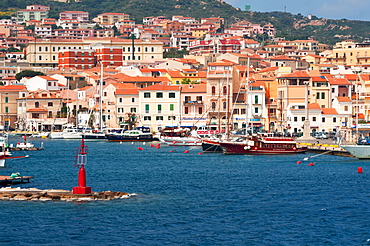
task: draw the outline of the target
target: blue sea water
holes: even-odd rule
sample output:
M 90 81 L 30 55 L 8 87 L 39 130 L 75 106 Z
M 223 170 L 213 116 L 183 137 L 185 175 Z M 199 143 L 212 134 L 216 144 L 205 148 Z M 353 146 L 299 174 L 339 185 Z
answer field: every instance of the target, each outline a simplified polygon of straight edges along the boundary
M 95 191 L 119 191 L 139 194 L 129 199 L 91 202 L 46 202 L 0 201 L 1 226 L 0 245 L 370 245 L 370 162 L 343 157 L 324 155 L 314 157 L 301 164 L 295 163 L 314 154 L 274 156 L 253 156 L 210 154 L 202 154 L 199 147 L 173 147 L 163 146 L 159 149 L 138 143 L 88 142 L 87 184 Z M 37 147 L 43 142 L 45 150 L 28 152 L 30 158 L 7 161 L 7 167 L 0 170 L 0 175 L 8 175 L 14 172 L 35 176 L 31 183 L 19 185 L 24 188 L 31 187 L 42 189 L 54 188 L 71 190 L 77 183 L 78 169 L 73 166 L 76 148 L 80 146 L 80 140 L 64 140 L 30 139 Z M 363 167 L 363 173 L 357 173 L 357 166 Z M 309 166 L 308 162 L 314 162 L 315 166 Z M 145 149 L 140 151 L 139 146 Z

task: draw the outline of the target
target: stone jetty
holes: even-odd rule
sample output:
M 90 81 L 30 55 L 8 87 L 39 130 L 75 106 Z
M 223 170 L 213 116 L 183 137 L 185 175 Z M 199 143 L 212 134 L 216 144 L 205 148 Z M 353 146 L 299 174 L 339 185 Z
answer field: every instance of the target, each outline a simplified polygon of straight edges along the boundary
M 42 190 L 35 188 L 28 188 L 24 189 L 18 188 L 4 187 L 0 189 L 0 200 L 17 201 L 65 201 L 69 202 L 84 201 L 104 201 L 122 199 L 126 199 L 131 197 L 135 195 L 124 192 L 112 191 L 92 192 L 88 194 L 72 194 L 72 192 L 68 190 L 62 190 L 54 189 Z

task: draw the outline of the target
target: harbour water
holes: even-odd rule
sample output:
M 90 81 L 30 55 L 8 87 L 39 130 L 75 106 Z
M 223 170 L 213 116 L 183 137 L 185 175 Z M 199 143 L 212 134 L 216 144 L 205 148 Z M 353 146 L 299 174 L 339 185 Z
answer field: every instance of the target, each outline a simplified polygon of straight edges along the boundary
M 139 143 L 134 144 L 113 142 L 88 142 L 87 183 L 95 191 L 120 191 L 138 194 L 132 198 L 112 201 L 82 202 L 48 202 L 0 201 L 1 226 L 0 245 L 370 245 L 370 165 L 368 161 L 361 161 L 347 157 L 324 155 L 318 156 L 298 164 L 296 162 L 312 155 L 308 154 L 277 156 L 239 156 L 216 154 L 201 154 L 201 147 L 162 147 L 158 149 Z M 57 188 L 70 190 L 77 185 L 77 168 L 73 166 L 76 147 L 80 147 L 80 140 L 64 140 L 30 139 L 37 147 L 43 142 L 45 150 L 28 152 L 30 158 L 7 161 L 7 167 L 0 170 L 0 175 L 9 175 L 14 172 L 35 176 L 30 184 L 18 185 L 23 188 L 34 187 L 41 189 Z M 363 173 L 357 173 L 357 166 L 363 167 Z M 314 166 L 309 166 L 309 162 L 314 162 Z M 145 149 L 138 150 L 139 146 Z

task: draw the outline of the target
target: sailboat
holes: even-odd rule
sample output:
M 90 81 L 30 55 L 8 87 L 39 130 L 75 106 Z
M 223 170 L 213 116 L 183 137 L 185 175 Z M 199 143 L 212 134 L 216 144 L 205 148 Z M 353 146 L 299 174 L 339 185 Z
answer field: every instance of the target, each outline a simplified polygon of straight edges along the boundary
M 103 122 L 102 115 L 103 117 L 102 110 L 102 92 L 103 86 L 102 88 L 103 80 L 103 64 L 101 61 L 101 68 L 99 86 L 99 129 L 97 130 L 93 130 L 88 132 L 84 132 L 82 135 L 82 139 L 86 140 L 84 141 L 108 140 L 107 136 L 106 135 L 103 131 Z

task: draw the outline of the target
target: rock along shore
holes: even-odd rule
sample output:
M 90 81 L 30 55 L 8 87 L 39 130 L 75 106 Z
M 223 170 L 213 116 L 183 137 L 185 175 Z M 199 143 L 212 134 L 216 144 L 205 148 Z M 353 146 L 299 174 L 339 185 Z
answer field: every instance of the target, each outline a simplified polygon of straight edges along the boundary
M 67 190 L 60 190 L 54 189 L 42 190 L 35 188 L 30 188 L 26 189 L 5 187 L 0 189 L 0 200 L 17 201 L 65 201 L 69 202 L 80 201 L 104 201 L 122 199 L 126 199 L 131 197 L 136 194 L 130 194 L 125 192 L 111 191 L 93 192 L 89 194 L 82 194 L 84 195 L 76 194 L 72 194 L 72 192 Z

